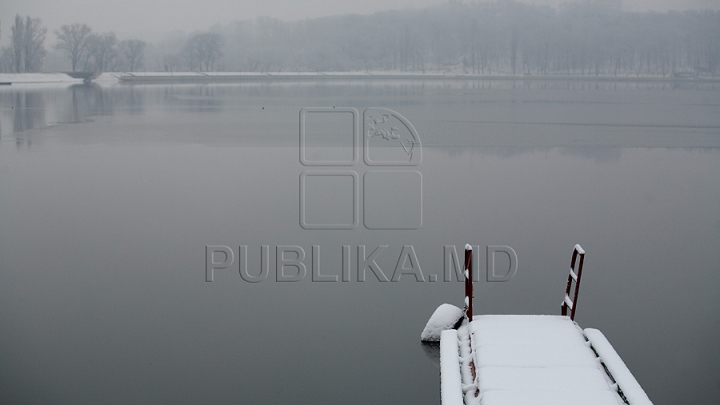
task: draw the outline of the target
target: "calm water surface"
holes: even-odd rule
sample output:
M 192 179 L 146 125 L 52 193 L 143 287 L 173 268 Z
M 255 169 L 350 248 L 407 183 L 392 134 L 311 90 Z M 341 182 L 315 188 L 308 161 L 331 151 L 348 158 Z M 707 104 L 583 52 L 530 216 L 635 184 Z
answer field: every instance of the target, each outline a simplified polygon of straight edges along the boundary
M 433 350 L 421 346 L 418 335 L 439 303 L 462 304 L 463 284 L 444 281 L 444 246 L 474 243 L 483 280 L 476 283 L 476 313 L 558 314 L 573 244 L 580 243 L 588 252 L 576 319 L 581 326 L 602 329 L 656 405 L 720 403 L 720 84 L 552 82 L 375 82 L 219 84 L 213 85 L 10 87 L 0 89 L 0 404 L 161 403 L 263 404 L 267 403 L 438 404 L 439 370 Z M 357 142 L 358 161 L 349 165 L 301 165 L 299 113 L 305 107 L 353 107 L 361 116 L 367 107 L 386 107 L 403 115 L 414 127 L 422 142 L 422 162 L 413 166 L 367 166 Z M 352 160 L 352 124 L 326 112 L 307 122 L 310 160 Z M 510 245 L 518 255 L 517 276 L 505 283 L 484 282 L 485 245 Z M 235 264 L 214 274 L 214 282 L 205 282 L 206 245 L 226 245 L 234 249 Z M 277 279 L 297 273 L 297 267 L 276 270 L 276 250 L 299 245 L 307 275 L 295 283 Z M 350 223 L 350 229 L 304 229 L 299 218 L 304 178 L 307 223 Z M 377 269 L 358 274 L 357 258 L 387 244 L 376 256 Z M 269 263 L 269 276 L 258 284 L 245 281 L 237 270 L 244 259 L 250 275 L 257 275 Z M 312 282 L 314 245 L 321 279 L 336 276 L 339 282 Z M 398 282 L 380 282 L 398 269 L 403 273 Z M 407 218 L 404 229 L 386 225 Z M 405 259 L 410 246 L 417 263 Z

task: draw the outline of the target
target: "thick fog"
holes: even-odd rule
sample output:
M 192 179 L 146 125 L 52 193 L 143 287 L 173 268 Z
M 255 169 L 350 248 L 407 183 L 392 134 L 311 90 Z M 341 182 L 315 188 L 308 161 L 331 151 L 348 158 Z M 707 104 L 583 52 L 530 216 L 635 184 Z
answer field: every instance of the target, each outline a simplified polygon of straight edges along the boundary
M 632 11 L 650 6 L 640 1 L 602 0 L 577 1 L 569 3 L 496 1 L 466 3 L 459 1 L 421 7 L 422 1 L 410 7 L 396 0 L 374 8 L 365 3 L 334 4 L 325 8 L 324 2 L 280 3 L 252 3 L 235 12 L 236 6 L 202 2 L 176 8 L 158 1 L 145 6 L 133 2 L 113 3 L 51 2 L 46 4 L 36 0 L 25 3 L 12 3 L 2 11 L 17 10 L 15 17 L 2 21 L 5 45 L 0 48 L 0 72 L 17 73 L 71 71 L 111 72 L 146 71 L 247 71 L 251 72 L 350 71 L 392 71 L 490 75 L 671 76 L 676 75 L 715 76 L 720 68 L 720 12 L 712 9 L 668 11 L 667 7 L 680 7 L 680 1 L 651 3 L 666 11 Z M 714 2 L 696 2 L 683 3 L 686 6 L 712 6 Z M 73 15 L 62 17 L 69 10 Z
M 441 0 L 274 0 L 269 1 L 253 0 L 238 2 L 223 0 L 194 1 L 190 0 L 124 0 L 120 1 L 102 0 L 3 0 L 0 9 L 0 21 L 2 25 L 2 46 L 9 43 L 10 26 L 16 14 L 41 18 L 51 33 L 63 24 L 84 23 L 101 32 L 112 31 L 121 36 L 153 41 L 164 33 L 176 30 L 190 31 L 207 29 L 216 24 L 226 24 L 234 21 L 251 20 L 262 15 L 287 21 L 348 13 L 370 14 L 380 11 L 420 8 L 449 3 Z M 622 0 L 622 8 L 628 11 L 660 11 L 690 9 L 720 8 L 720 2 L 713 0 Z M 520 2 L 528 4 L 557 6 L 578 0 L 521 0 Z M 479 3 L 476 1 L 451 1 L 450 3 Z M 54 35 L 49 35 L 48 42 L 55 42 Z

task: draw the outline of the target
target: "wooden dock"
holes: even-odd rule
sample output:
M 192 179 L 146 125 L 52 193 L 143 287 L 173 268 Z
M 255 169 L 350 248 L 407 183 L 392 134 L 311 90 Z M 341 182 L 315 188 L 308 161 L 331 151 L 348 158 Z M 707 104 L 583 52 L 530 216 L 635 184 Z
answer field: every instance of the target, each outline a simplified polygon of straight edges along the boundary
M 585 252 L 577 244 L 573 253 L 568 284 L 562 306 L 562 315 L 481 315 L 473 317 L 457 330 L 442 330 L 440 342 L 441 382 L 442 405 L 652 405 L 652 403 L 612 346 L 600 331 L 593 329 L 581 329 L 574 320 L 579 282 L 582 272 L 582 264 Z M 466 291 L 466 315 L 472 311 L 472 290 Z M 466 277 L 471 279 L 471 252 L 466 251 Z

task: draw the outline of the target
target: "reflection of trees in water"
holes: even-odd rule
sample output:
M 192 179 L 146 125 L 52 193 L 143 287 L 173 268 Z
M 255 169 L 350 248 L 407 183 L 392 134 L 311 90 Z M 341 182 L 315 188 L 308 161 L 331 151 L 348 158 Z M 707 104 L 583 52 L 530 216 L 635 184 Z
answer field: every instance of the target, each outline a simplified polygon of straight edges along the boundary
M 124 111 L 128 111 L 131 114 L 141 114 L 145 108 L 145 93 L 144 89 L 135 89 L 134 86 L 125 86 L 113 88 L 104 88 L 95 84 L 82 84 L 80 85 L 74 85 L 69 88 L 72 93 L 72 109 L 70 122 L 81 122 L 93 116 L 103 116 L 120 114 Z
M 13 97 L 12 106 L 14 113 L 13 132 L 20 132 L 31 129 L 44 126 L 45 124 L 45 105 L 42 92 L 30 91 L 21 91 L 15 93 Z
M 457 158 L 467 155 L 488 156 L 510 159 L 521 156 L 542 153 L 546 153 L 550 151 L 557 151 L 560 155 L 575 156 L 601 163 L 604 162 L 614 162 L 619 161 L 624 148 L 614 147 L 592 146 L 572 147 L 550 146 L 486 146 L 484 147 L 443 147 L 433 148 L 444 152 L 451 158 Z
M 682 151 L 688 153 L 707 155 L 720 154 L 720 149 L 713 147 L 666 147 L 660 146 L 632 147 L 592 146 L 563 147 L 559 146 L 528 147 L 515 146 L 491 146 L 487 147 L 439 147 L 425 148 L 430 151 L 435 150 L 444 152 L 449 158 L 456 158 L 474 155 L 510 159 L 526 155 L 539 154 L 546 154 L 554 150 L 561 156 L 569 156 L 578 157 L 598 163 L 614 163 L 620 161 L 625 152 L 640 150 L 667 150 Z
M 163 94 L 164 99 L 163 102 L 169 105 L 180 106 L 197 112 L 216 111 L 220 110 L 226 104 L 229 97 L 232 93 L 228 92 L 228 89 L 222 86 L 201 84 L 199 85 L 187 85 L 171 86 L 164 89 Z
M 110 89 L 102 89 L 99 85 L 72 85 L 64 88 L 21 89 L 0 93 L 0 105 L 4 110 L 3 117 L 10 122 L 5 122 L 2 129 L 11 134 L 17 134 L 30 130 L 44 127 L 50 124 L 61 123 L 76 123 L 85 121 L 89 117 L 100 115 L 111 115 L 115 113 L 116 105 L 122 104 L 129 105 L 134 108 L 144 104 L 143 97 L 135 94 L 129 89 L 113 93 Z M 17 142 L 24 143 L 30 143 L 27 137 L 16 135 Z M 134 109 L 133 113 L 138 113 L 142 109 Z
M 14 89 L 0 93 L 1 115 L 5 122 L 0 122 L 1 129 L 6 135 L 13 134 L 18 147 L 31 145 L 38 137 L 25 134 L 29 130 L 42 128 L 48 125 L 67 123 L 82 123 L 94 116 L 111 115 L 126 112 L 130 114 L 140 114 L 144 111 L 146 94 L 145 89 L 135 89 L 131 86 L 115 88 L 103 88 L 94 84 L 80 84 L 67 87 L 53 87 L 38 89 Z
M 129 108 L 130 114 L 134 115 L 143 114 L 145 107 L 145 91 L 141 90 L 136 90 L 135 86 L 130 86 L 125 89 L 128 95 L 125 98 L 126 104 Z
M 72 101 L 71 104 L 72 108 L 71 113 L 64 122 L 71 122 L 76 123 L 81 122 L 92 116 L 103 115 L 109 115 L 113 113 L 113 104 L 100 86 L 92 84 L 83 84 L 79 85 L 74 85 L 69 87 Z
M 17 147 L 29 146 L 32 145 L 32 139 L 27 137 L 16 135 L 24 131 L 45 126 L 45 102 L 43 93 L 40 91 L 19 91 L 14 93 L 12 97 L 13 123 L 12 127 Z

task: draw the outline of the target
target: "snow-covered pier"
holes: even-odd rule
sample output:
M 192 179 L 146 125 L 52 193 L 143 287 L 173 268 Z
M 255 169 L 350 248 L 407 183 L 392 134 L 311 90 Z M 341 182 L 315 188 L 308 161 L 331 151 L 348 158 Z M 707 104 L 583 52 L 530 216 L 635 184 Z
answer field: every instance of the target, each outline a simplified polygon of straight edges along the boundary
M 612 346 L 601 332 L 590 328 L 583 330 L 574 320 L 578 284 L 581 276 L 584 252 L 578 244 L 574 250 L 566 296 L 562 305 L 564 314 L 571 309 L 570 315 L 477 315 L 469 323 L 467 317 L 459 329 L 449 328 L 437 332 L 439 325 L 452 325 L 457 319 L 458 307 L 454 313 L 446 303 L 436 311 L 423 334 L 424 339 L 432 334 L 430 329 L 435 329 L 434 335 L 440 338 L 441 398 L 444 405 L 653 405 L 650 400 Z M 576 285 L 573 297 L 569 296 L 572 284 Z M 471 302 L 466 298 L 466 313 Z
M 455 351 L 447 349 L 441 352 L 441 370 L 447 374 L 441 376 L 443 390 L 457 391 L 459 385 L 463 391 L 453 396 L 449 393 L 443 393 L 444 405 L 463 405 L 457 398 L 462 394 L 465 405 L 477 404 L 488 405 L 580 405 L 652 405 L 649 399 L 610 344 L 599 331 L 592 329 L 583 330 L 566 316 L 518 315 L 483 315 L 474 317 L 472 323 L 453 334 L 445 332 L 442 336 L 441 347 L 456 347 Z M 457 374 L 447 371 L 449 365 L 469 363 L 471 370 L 461 370 Z M 469 343 L 470 347 L 467 351 L 461 345 Z M 461 376 L 460 384 L 456 383 L 457 375 Z M 457 336 L 463 333 L 467 334 L 464 339 Z

